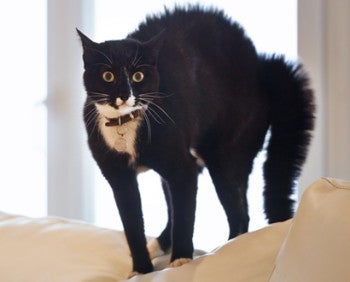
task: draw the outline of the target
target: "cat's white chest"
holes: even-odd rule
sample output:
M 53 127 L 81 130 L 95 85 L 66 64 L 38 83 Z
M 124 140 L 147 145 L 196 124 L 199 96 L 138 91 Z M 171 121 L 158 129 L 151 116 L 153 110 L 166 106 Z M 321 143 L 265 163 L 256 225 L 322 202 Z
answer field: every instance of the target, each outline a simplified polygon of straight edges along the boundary
M 135 119 L 121 125 L 111 126 L 106 126 L 107 118 L 101 117 L 99 122 L 99 126 L 100 132 L 103 137 L 105 142 L 109 148 L 116 151 L 120 153 L 125 153 L 131 156 L 131 161 L 135 160 L 137 155 L 136 146 L 136 141 L 138 128 L 141 122 L 140 119 Z

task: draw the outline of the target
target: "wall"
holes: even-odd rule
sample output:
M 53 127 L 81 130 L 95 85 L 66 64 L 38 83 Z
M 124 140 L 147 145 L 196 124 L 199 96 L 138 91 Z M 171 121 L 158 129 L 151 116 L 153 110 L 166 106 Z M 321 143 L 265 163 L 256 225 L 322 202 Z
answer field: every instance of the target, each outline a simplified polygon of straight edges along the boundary
M 349 31 L 350 21 L 350 1 L 346 0 L 298 0 L 298 53 L 310 74 L 312 85 L 316 93 L 317 114 L 316 128 L 310 154 L 300 182 L 301 191 L 316 179 L 322 176 L 350 179 L 350 82 L 349 78 L 350 68 L 350 35 Z

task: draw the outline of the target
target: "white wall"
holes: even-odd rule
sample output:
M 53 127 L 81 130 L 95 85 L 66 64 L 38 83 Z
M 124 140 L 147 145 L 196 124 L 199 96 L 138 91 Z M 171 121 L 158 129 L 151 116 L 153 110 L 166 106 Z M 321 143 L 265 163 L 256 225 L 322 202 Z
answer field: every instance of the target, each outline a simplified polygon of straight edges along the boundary
M 341 178 L 350 179 L 350 0 L 340 0 L 334 1 L 328 0 L 326 3 L 326 20 L 327 24 L 326 29 L 326 65 L 327 70 L 326 91 L 327 95 L 326 97 L 328 124 L 327 138 L 328 160 L 326 165 L 327 169 L 327 175 L 334 177 Z

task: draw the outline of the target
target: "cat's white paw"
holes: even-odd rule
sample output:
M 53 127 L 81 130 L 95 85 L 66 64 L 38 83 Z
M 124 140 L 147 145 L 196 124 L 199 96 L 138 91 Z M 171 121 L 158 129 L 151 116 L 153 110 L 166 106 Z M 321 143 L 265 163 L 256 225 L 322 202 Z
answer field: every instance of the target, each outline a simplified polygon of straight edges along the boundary
M 134 271 L 130 273 L 129 274 L 127 278 L 128 279 L 129 279 L 135 276 L 141 274 L 139 272 L 135 271 Z
M 193 260 L 189 258 L 180 258 L 175 260 L 171 263 L 170 262 L 170 267 L 178 267 L 183 265 Z
M 157 239 L 152 239 L 147 245 L 147 249 L 148 249 L 150 256 L 151 259 L 162 256 L 164 253 L 164 252 L 161 248 Z

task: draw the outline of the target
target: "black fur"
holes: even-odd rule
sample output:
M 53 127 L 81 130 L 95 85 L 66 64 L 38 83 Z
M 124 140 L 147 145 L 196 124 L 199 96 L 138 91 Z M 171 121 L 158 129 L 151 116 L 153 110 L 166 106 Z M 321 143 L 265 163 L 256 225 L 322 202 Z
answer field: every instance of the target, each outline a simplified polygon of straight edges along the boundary
M 293 213 L 293 202 L 290 198 L 296 180 L 305 160 L 314 120 L 313 95 L 300 65 L 287 64 L 282 57 L 262 57 L 258 55 L 250 39 L 245 36 L 243 29 L 219 11 L 193 7 L 188 9 L 177 9 L 149 18 L 124 40 L 95 43 L 79 32 L 84 48 L 84 82 L 88 94 L 84 114 L 91 151 L 103 174 L 111 185 L 118 206 L 133 259 L 133 270 L 142 273 L 149 272 L 153 269 L 146 246 L 141 205 L 136 178 L 138 167 L 145 166 L 155 170 L 161 177 L 168 205 L 169 222 L 158 239 L 163 250 L 172 249 L 171 261 L 181 258 L 192 258 L 193 248 L 192 240 L 196 200 L 198 166 L 194 157 L 189 152 L 193 147 L 205 162 L 227 216 L 230 229 L 229 239 L 247 231 L 249 219 L 246 194 L 248 177 L 251 171 L 254 158 L 262 147 L 267 131 L 271 132 L 264 169 L 265 183 L 264 195 L 266 216 L 270 222 L 282 221 L 291 217 Z M 91 92 L 107 93 L 110 97 L 104 102 L 113 105 L 117 97 L 128 99 L 128 85 L 123 73 L 124 67 L 130 73 L 141 69 L 147 77 L 143 83 L 132 86 L 138 103 L 146 103 L 137 98 L 140 93 L 157 92 L 148 111 L 137 132 L 137 159 L 131 160 L 129 155 L 109 148 L 96 125 L 98 118 L 95 107 L 96 98 Z M 106 68 L 105 64 L 112 64 L 112 70 L 119 80 L 112 85 L 101 81 L 101 71 Z

